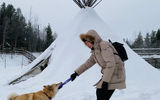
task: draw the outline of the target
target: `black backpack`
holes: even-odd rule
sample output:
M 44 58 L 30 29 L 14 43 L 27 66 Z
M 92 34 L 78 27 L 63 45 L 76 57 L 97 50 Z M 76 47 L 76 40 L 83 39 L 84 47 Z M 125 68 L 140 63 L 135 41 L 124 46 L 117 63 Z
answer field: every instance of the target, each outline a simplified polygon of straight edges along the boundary
M 127 52 L 126 51 L 122 43 L 117 42 L 113 42 L 113 44 L 110 39 L 109 41 L 114 47 L 118 53 L 117 55 L 119 55 L 119 56 L 123 62 L 127 60 L 128 60 Z

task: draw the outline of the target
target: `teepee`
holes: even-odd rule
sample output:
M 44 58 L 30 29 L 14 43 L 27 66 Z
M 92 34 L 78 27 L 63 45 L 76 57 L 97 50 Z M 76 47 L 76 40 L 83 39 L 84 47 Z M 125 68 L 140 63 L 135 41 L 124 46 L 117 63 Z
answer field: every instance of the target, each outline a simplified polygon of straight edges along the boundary
M 69 27 L 65 28 L 58 37 L 46 50 L 42 55 L 37 58 L 24 72 L 25 73 L 33 67 L 43 59 L 47 59 L 50 56 L 47 67 L 39 74 L 34 77 L 28 79 L 15 85 L 6 87 L 6 88 L 16 92 L 23 92 L 23 93 L 35 91 L 40 89 L 44 84 L 48 84 L 55 83 L 62 81 L 62 82 L 69 78 L 76 68 L 78 67 L 86 61 L 90 55 L 90 51 L 82 42 L 79 37 L 80 34 L 86 32 L 91 29 L 96 30 L 102 38 L 102 39 L 106 40 L 110 39 L 113 41 L 118 41 L 123 43 L 126 49 L 128 54 L 129 60 L 125 62 L 126 74 L 126 78 L 127 88 L 123 90 L 116 90 L 111 100 L 159 100 L 160 86 L 159 88 L 160 79 L 156 76 L 160 76 L 160 72 L 149 64 L 139 56 L 124 43 L 116 34 L 112 33 L 110 28 L 108 26 L 97 14 L 93 8 L 98 3 L 98 0 L 74 0 L 81 9 L 75 18 L 69 23 Z M 71 82 L 64 86 L 59 92 L 54 100 L 96 100 L 96 93 L 95 95 L 96 89 L 92 86 L 101 78 L 100 68 L 97 64 L 91 68 L 80 76 L 73 82 Z M 3 91 L 2 95 L 6 96 L 7 91 Z M 5 97 L 1 99 L 4 100 Z

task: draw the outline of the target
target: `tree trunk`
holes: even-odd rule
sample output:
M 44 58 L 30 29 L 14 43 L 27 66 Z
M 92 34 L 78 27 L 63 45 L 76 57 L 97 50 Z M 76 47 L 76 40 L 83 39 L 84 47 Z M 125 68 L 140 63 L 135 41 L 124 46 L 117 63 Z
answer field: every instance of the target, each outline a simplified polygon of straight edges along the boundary
M 8 26 L 8 21 L 6 17 L 4 21 L 5 21 L 5 24 L 4 24 L 4 30 L 3 30 L 3 44 L 2 44 L 2 49 L 4 50 L 5 46 L 6 31 Z M 5 21 L 6 20 L 6 21 Z

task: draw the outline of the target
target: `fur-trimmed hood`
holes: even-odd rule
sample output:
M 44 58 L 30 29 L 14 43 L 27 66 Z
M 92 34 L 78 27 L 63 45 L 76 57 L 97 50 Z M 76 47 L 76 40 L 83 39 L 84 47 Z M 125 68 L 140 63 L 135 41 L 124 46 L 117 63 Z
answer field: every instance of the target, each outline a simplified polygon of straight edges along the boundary
M 96 44 L 101 42 L 103 40 L 101 38 L 95 30 L 89 30 L 88 32 L 84 34 L 83 32 L 80 36 L 80 38 L 83 42 L 83 38 L 84 39 L 88 41 L 93 42 Z

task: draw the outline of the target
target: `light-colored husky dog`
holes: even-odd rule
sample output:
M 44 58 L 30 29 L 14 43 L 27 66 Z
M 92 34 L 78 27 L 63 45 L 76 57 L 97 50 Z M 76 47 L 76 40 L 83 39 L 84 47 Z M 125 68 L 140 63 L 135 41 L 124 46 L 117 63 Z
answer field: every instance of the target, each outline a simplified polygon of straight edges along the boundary
M 8 95 L 8 100 L 50 100 L 55 97 L 55 96 L 59 89 L 57 88 L 63 83 L 61 82 L 62 83 L 55 84 L 44 86 L 43 90 L 37 92 L 20 95 L 16 95 L 18 94 L 12 93 L 9 97 Z

